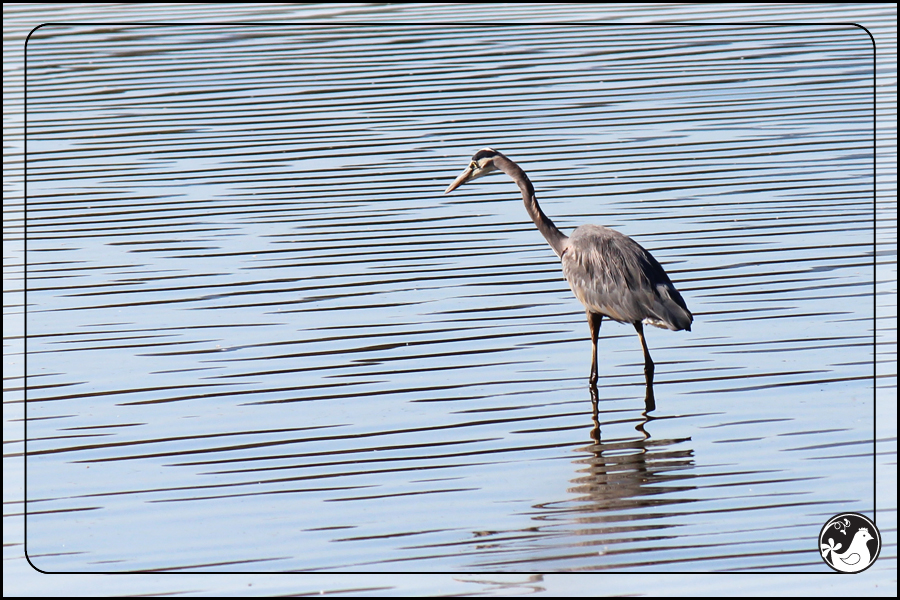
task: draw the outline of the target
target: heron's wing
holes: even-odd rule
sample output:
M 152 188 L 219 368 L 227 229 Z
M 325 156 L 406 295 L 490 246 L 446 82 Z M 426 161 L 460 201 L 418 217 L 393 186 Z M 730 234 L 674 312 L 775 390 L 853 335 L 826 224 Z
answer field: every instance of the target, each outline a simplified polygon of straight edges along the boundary
M 588 310 L 605 315 L 617 321 L 630 323 L 643 322 L 673 330 L 690 329 L 692 316 L 684 301 L 661 266 L 651 254 L 630 238 L 611 229 L 595 226 L 583 226 L 576 229 L 568 241 L 561 257 L 564 274 L 574 294 Z

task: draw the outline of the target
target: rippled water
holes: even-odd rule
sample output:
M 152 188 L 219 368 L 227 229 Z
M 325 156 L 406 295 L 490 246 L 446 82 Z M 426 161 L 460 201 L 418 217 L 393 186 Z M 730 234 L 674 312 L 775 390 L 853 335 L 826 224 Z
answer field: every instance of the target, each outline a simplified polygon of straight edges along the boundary
M 47 572 L 172 571 L 656 571 L 826 571 L 815 545 L 820 526 L 837 511 L 873 511 L 873 186 L 872 43 L 865 31 L 851 26 L 455 26 L 383 25 L 42 26 L 27 46 L 27 552 L 33 564 Z M 631 327 L 607 321 L 601 330 L 599 399 L 594 414 L 588 383 L 590 341 L 583 309 L 568 289 L 556 258 L 528 218 L 514 184 L 500 174 L 442 194 L 476 150 L 490 144 L 528 171 L 544 209 L 565 232 L 590 221 L 634 237 L 660 260 L 696 315 L 692 332 L 646 331 L 656 367 L 656 410 L 645 411 L 641 346 Z

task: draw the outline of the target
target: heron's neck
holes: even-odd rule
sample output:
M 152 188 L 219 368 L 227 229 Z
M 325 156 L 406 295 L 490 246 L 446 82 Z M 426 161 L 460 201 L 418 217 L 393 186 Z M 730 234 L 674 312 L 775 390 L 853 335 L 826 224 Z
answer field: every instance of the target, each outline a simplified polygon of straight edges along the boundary
M 526 210 L 536 225 L 538 229 L 558 256 L 562 255 L 567 238 L 542 211 L 536 199 L 533 186 L 526 174 L 516 163 L 501 154 L 493 159 L 494 165 L 512 178 L 521 190 Z

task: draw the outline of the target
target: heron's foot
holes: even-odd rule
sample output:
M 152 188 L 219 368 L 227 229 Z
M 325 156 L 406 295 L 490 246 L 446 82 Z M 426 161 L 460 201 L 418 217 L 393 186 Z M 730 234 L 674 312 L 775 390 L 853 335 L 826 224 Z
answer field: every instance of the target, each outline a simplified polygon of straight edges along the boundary
M 655 367 L 653 363 L 645 363 L 644 373 L 645 375 L 645 379 L 648 385 L 652 385 L 655 371 Z
M 645 409 L 644 414 L 650 413 L 656 409 L 656 406 L 654 392 L 652 382 L 648 381 L 646 386 L 645 403 Z
M 591 398 L 593 427 L 590 435 L 595 444 L 601 443 L 601 435 L 599 421 L 598 391 L 596 386 L 593 382 L 589 387 L 589 389 Z
M 655 402 L 655 398 L 653 388 L 653 382 L 655 367 L 653 363 L 648 361 L 649 362 L 645 362 L 645 367 L 644 371 L 645 375 L 646 390 L 645 399 L 645 414 L 655 410 L 656 407 Z

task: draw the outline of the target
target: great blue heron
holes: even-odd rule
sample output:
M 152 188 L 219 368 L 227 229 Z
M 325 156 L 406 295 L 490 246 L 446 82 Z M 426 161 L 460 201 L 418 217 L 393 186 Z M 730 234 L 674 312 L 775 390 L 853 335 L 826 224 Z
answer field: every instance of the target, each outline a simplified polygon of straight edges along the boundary
M 654 367 L 643 332 L 643 323 L 675 331 L 690 330 L 693 317 L 685 302 L 657 260 L 634 240 L 612 229 L 594 225 L 583 225 L 575 229 L 570 237 L 563 234 L 542 211 L 536 199 L 533 185 L 521 167 L 500 152 L 489 147 L 477 152 L 464 172 L 446 189 L 445 195 L 465 183 L 497 170 L 503 171 L 516 182 L 521 191 L 527 212 L 561 261 L 564 275 L 576 297 L 585 306 L 592 344 L 591 385 L 595 387 L 597 379 L 597 342 L 600 326 L 604 315 L 620 323 L 632 323 L 641 341 L 644 357 L 648 399 L 652 399 L 652 384 Z

